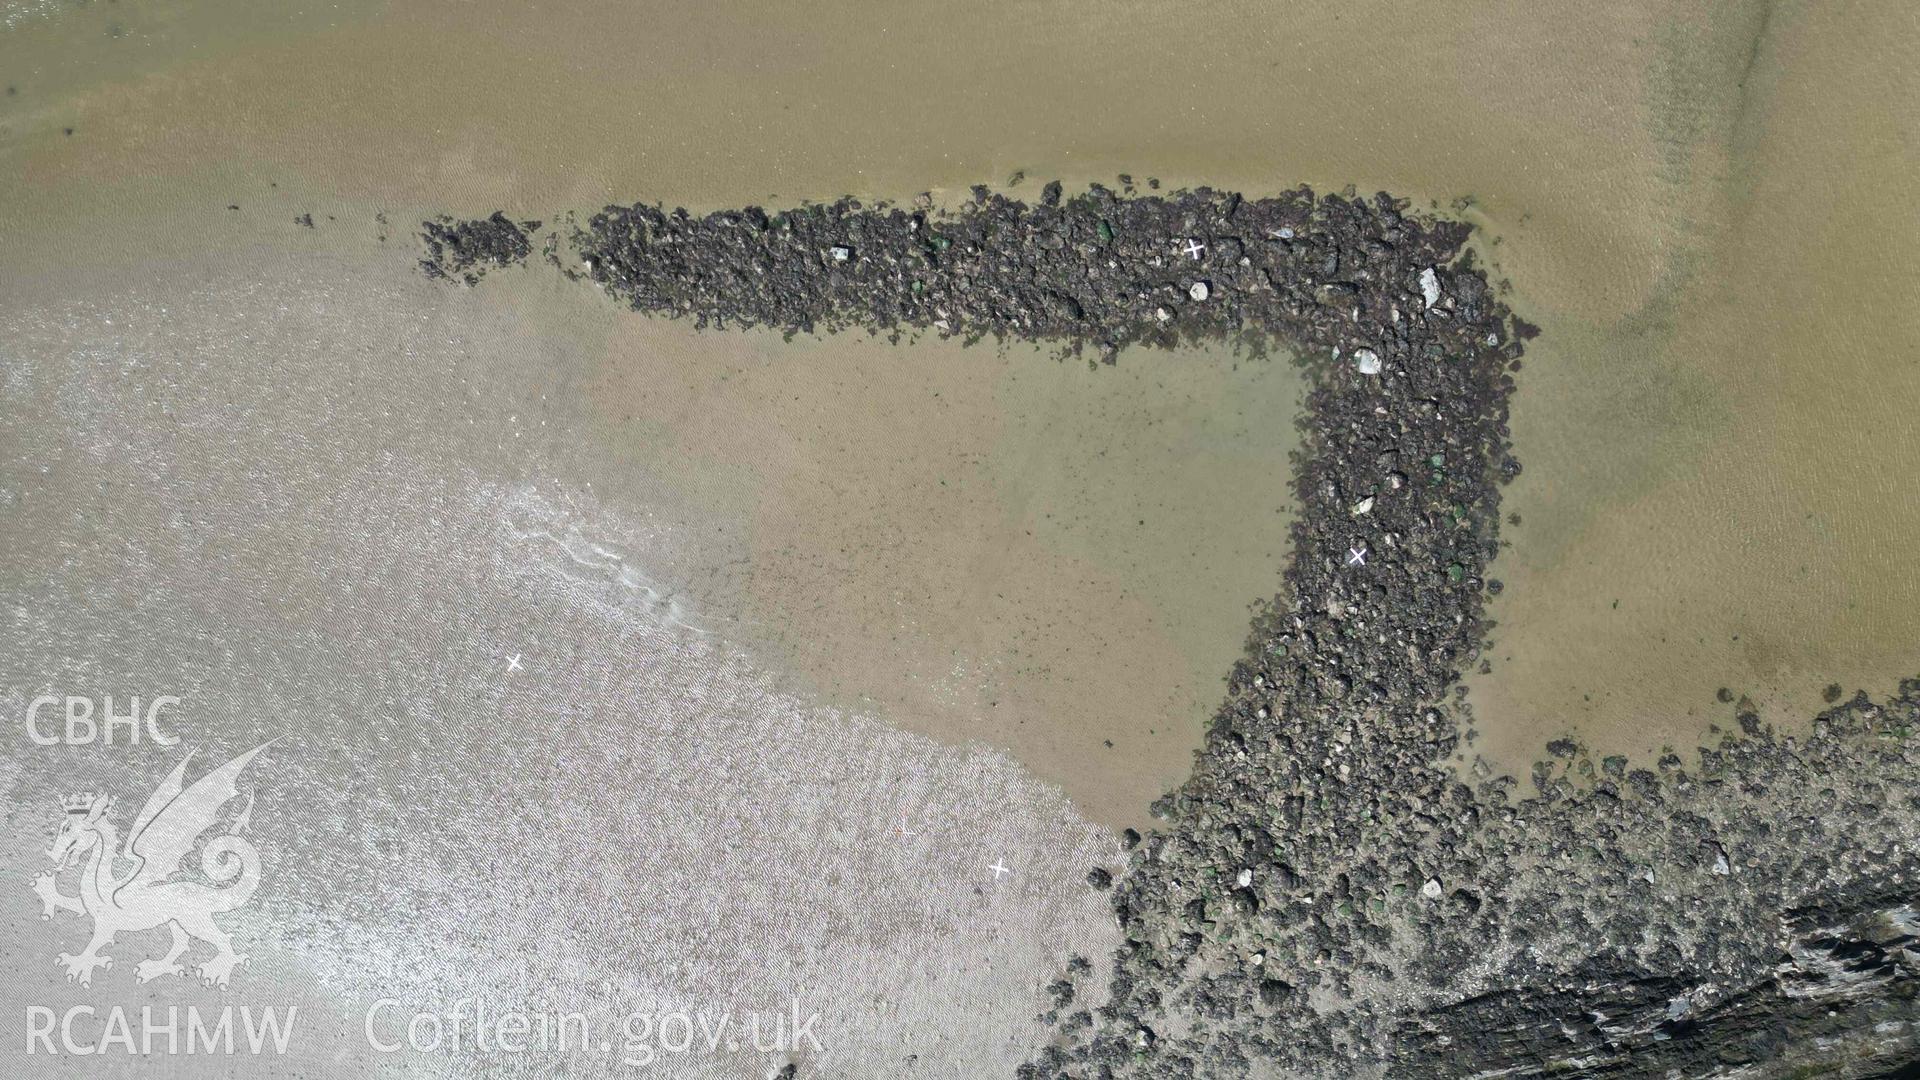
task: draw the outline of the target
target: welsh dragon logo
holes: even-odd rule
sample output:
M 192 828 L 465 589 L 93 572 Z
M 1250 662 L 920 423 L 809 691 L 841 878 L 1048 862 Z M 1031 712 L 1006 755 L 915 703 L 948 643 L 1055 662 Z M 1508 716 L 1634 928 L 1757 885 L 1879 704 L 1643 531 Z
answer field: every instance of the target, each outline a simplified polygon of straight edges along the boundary
M 225 987 L 233 970 L 246 959 L 213 920 L 213 914 L 233 910 L 247 903 L 259 884 L 261 863 L 257 851 L 242 835 L 251 820 L 252 795 L 229 825 L 221 822 L 221 810 L 240 794 L 236 785 L 241 772 L 272 740 L 211 770 L 183 790 L 184 774 L 193 756 L 190 752 L 150 795 L 134 819 L 123 848 L 109 815 L 113 799 L 88 793 L 64 798 L 62 824 L 47 854 L 56 867 L 35 877 L 34 888 L 44 904 L 43 920 L 60 911 L 92 917 L 92 938 L 78 955 L 61 953 L 56 960 L 71 980 L 89 986 L 95 969 L 113 967 L 113 958 L 100 952 L 119 935 L 167 926 L 173 935 L 165 956 L 141 960 L 134 969 L 137 980 L 144 983 L 166 975 L 185 975 L 181 960 L 195 937 L 213 946 L 217 954 L 197 967 L 198 978 L 210 985 Z M 199 846 L 198 869 L 210 883 L 179 877 L 201 836 L 219 826 L 221 831 Z M 76 862 L 82 863 L 78 894 L 60 893 L 56 877 Z

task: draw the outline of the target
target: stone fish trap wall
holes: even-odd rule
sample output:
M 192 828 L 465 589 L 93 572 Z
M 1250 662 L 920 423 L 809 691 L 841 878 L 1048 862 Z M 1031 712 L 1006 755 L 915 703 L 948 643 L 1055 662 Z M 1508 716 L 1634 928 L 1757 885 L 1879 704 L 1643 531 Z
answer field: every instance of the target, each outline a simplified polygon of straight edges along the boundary
M 1703 751 L 1694 770 L 1672 755 L 1656 771 L 1573 760 L 1578 748 L 1556 745 L 1522 800 L 1504 779 L 1466 785 L 1444 764 L 1465 727 L 1460 671 L 1480 659 L 1488 567 L 1498 549 L 1500 484 L 1517 474 L 1505 421 L 1527 327 L 1500 303 L 1465 249 L 1466 225 L 1412 215 L 1393 198 L 1317 197 L 1305 188 L 1258 201 L 1207 189 L 1143 198 L 1099 187 L 1067 200 L 1056 182 L 1032 206 L 981 190 L 954 214 L 843 201 L 770 213 L 755 207 L 700 216 L 648 206 L 612 207 L 544 238 L 546 260 L 642 312 L 725 326 L 1050 340 L 1111 362 L 1122 347 L 1227 337 L 1258 353 L 1277 340 L 1301 356 L 1312 377 L 1285 589 L 1258 617 L 1188 781 L 1155 805 L 1167 824 L 1138 845 L 1112 899 L 1125 939 L 1104 1004 L 1075 1010 L 1072 983 L 1055 984 L 1057 1038 L 1021 1070 L 1025 1076 L 1405 1076 L 1878 1075 L 1920 1056 L 1914 1001 L 1920 970 L 1910 906 L 1917 895 L 1920 678 L 1884 704 L 1858 697 L 1823 714 L 1808 740 L 1778 737 L 1740 708 L 1741 734 Z M 488 219 L 426 223 L 427 273 L 468 281 L 530 257 L 538 223 Z

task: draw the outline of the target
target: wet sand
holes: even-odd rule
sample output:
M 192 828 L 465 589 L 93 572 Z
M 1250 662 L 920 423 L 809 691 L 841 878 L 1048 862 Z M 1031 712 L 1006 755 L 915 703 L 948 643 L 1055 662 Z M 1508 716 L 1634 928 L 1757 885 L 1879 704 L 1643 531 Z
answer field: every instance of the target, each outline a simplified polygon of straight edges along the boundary
M 17 726 L 0 758 L 9 888 L 0 891 L 0 952 L 19 973 L 0 995 L 11 1025 L 27 1006 L 301 1005 L 303 1022 L 290 1057 L 260 1062 L 262 1072 L 458 1076 L 510 1067 L 621 1076 L 619 1025 L 628 1011 L 818 1013 L 821 1050 L 788 1058 L 728 1049 L 664 1058 L 661 1075 L 732 1077 L 795 1061 L 856 1075 L 967 1076 L 980 1067 L 1008 1073 L 1043 1035 L 1044 987 L 1076 953 L 1103 963 L 1116 941 L 1111 918 L 1081 876 L 1118 853 L 1111 832 L 1082 819 L 1061 791 L 1000 750 L 906 733 L 881 712 L 830 708 L 745 647 L 691 625 L 703 612 L 666 602 L 649 577 L 684 539 L 631 499 L 601 498 L 572 462 L 602 455 L 569 424 L 547 337 L 530 333 L 489 299 L 424 280 L 408 261 L 318 251 L 294 266 L 271 248 L 207 263 L 145 262 L 76 281 L 44 278 L 0 308 L 0 364 L 6 379 L 6 609 L 0 709 L 16 723 L 40 692 L 180 697 L 168 725 L 182 746 L 34 746 Z M 63 795 L 80 788 L 115 795 L 120 826 L 186 750 L 205 766 L 275 738 L 250 776 L 253 838 L 267 867 L 260 894 L 222 922 L 251 956 L 228 995 L 170 979 L 135 985 L 133 960 L 164 947 L 159 931 L 123 937 L 90 988 L 67 984 L 52 958 L 84 941 L 83 920 L 44 921 L 26 879 L 43 868 Z M 494 1011 L 584 1011 L 615 1034 L 612 1052 L 565 1055 L 373 1054 L 361 1036 L 364 1012 L 381 997 L 440 1012 L 471 995 Z M 210 1075 L 205 1057 L 163 1060 L 171 1075 Z M 139 1069 L 111 1056 L 102 1073 Z

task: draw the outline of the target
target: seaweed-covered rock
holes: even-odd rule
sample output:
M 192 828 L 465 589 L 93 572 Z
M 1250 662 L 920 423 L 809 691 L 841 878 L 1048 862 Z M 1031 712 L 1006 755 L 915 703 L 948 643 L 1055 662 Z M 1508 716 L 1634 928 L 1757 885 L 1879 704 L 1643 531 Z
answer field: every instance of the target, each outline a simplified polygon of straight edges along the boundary
M 460 280 L 472 286 L 491 268 L 523 263 L 533 251 L 530 235 L 542 227 L 539 221 L 513 222 L 497 211 L 487 218 L 458 222 L 448 216 L 423 223 L 421 236 L 428 253 L 420 262 L 421 269 L 428 277 Z

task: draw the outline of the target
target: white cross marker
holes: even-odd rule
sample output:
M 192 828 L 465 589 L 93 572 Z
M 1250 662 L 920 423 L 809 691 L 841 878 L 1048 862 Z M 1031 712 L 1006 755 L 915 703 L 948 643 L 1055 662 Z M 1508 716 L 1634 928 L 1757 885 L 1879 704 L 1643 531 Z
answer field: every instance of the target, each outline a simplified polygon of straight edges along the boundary
M 1005 867 L 1000 860 L 997 859 L 995 864 L 991 864 L 989 868 L 994 871 L 996 882 L 1003 875 L 1011 872 L 1010 868 Z
M 1198 261 L 1206 249 L 1206 245 L 1194 238 L 1189 238 L 1184 249 L 1194 260 Z
M 521 654 L 517 653 L 507 657 L 508 665 L 508 671 L 517 671 L 522 670 L 521 659 Z
M 901 813 L 899 826 L 894 830 L 898 836 L 905 837 L 912 836 L 917 834 L 907 829 L 907 812 L 903 810 Z
M 1366 549 L 1364 545 L 1357 547 L 1350 547 L 1347 560 L 1347 565 L 1354 566 L 1365 565 L 1365 559 Z

